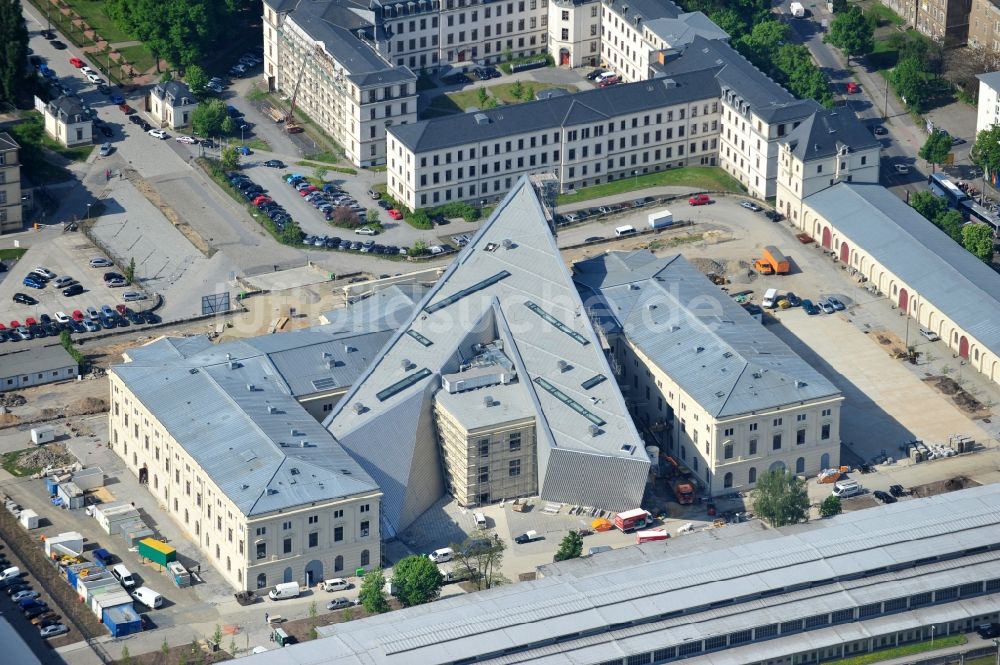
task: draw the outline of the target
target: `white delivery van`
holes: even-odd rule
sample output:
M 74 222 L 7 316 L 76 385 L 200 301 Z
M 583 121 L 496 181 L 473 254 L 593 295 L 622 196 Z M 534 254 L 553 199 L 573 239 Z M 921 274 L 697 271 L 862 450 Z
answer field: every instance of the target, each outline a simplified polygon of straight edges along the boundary
M 135 588 L 135 581 L 130 571 L 123 564 L 114 565 L 111 570 L 113 576 L 127 589 Z
M 778 290 L 774 288 L 771 288 L 766 290 L 762 300 L 762 307 L 767 308 L 771 308 L 773 309 L 776 305 L 778 298 Z
M 487 527 L 487 523 L 485 515 L 481 512 L 475 512 L 474 515 L 475 521 L 477 528 L 481 529 L 485 529 Z
M 142 586 L 135 590 L 132 594 L 133 598 L 147 607 L 151 609 L 157 609 L 161 607 L 163 602 L 163 599 L 161 595 L 148 587 Z
M 434 551 L 427 556 L 433 562 L 438 564 L 447 562 L 452 560 L 454 556 L 454 551 L 450 548 L 442 548 Z
M 843 481 L 837 481 L 834 486 L 833 495 L 842 498 L 844 498 L 858 495 L 863 493 L 863 487 L 857 481 L 851 480 L 845 480 Z
M 615 233 L 616 237 L 622 237 L 630 235 L 633 235 L 637 233 L 636 229 L 630 225 L 623 225 L 615 228 Z
M 298 582 L 279 583 L 269 591 L 268 596 L 272 600 L 288 599 L 298 597 L 300 593 Z
M 3 570 L 0 574 L 0 581 L 6 581 L 16 577 L 20 576 L 21 572 L 19 568 L 15 566 L 13 567 L 9 567 Z
M 352 585 L 348 580 L 341 578 L 334 578 L 323 581 L 322 585 L 323 589 L 328 592 L 340 591 L 349 589 Z

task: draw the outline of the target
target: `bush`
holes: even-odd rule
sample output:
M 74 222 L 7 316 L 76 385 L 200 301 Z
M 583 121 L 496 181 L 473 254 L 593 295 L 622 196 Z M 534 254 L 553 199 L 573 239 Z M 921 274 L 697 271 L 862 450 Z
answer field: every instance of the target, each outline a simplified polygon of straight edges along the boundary
M 362 225 L 356 213 L 346 206 L 341 206 L 334 209 L 330 220 L 333 225 L 337 227 L 351 229 L 357 228 Z
M 433 229 L 433 222 L 426 210 L 418 210 L 416 211 L 404 216 L 405 221 L 415 228 L 420 229 Z

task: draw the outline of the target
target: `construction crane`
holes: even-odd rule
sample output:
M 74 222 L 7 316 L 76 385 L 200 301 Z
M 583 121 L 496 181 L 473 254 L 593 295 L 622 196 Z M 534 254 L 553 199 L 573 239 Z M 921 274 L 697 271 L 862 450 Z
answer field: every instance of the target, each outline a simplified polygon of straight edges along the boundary
M 294 120 L 294 112 L 296 104 L 297 96 L 306 66 L 306 57 L 304 54 L 303 60 L 290 101 L 290 108 L 285 120 L 284 128 L 286 132 L 290 133 L 301 132 L 301 128 L 297 126 Z

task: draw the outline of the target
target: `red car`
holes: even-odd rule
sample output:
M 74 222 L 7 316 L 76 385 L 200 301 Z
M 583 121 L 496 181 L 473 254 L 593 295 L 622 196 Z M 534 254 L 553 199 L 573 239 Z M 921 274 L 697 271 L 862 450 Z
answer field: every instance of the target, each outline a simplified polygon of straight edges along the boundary
M 127 104 L 121 104 L 119 107 L 121 111 L 127 115 L 131 115 L 131 114 L 135 113 L 135 110 Z
M 848 82 L 846 85 L 846 89 L 848 94 L 853 94 L 858 93 L 860 89 L 857 83 L 853 82 Z
M 401 212 L 395 209 L 389 209 L 387 212 L 391 218 L 395 220 L 400 220 L 404 218 Z
M 260 206 L 261 204 L 270 202 L 273 200 L 269 196 L 261 195 L 254 198 L 252 202 L 254 206 Z
M 317 187 L 313 185 L 309 185 L 308 187 L 302 188 L 299 192 L 301 197 L 305 197 L 312 192 L 317 191 Z
M 0 331 L 5 330 L 7 329 L 5 323 L 4 325 L 1 321 L 0 324 Z
M 613 76 L 603 78 L 598 85 L 601 88 L 620 83 L 621 81 L 620 77 L 616 75 L 611 75 Z
M 79 310 L 74 310 L 71 316 L 74 321 L 80 322 L 84 320 L 84 314 Z
M 697 206 L 706 205 L 712 203 L 711 198 L 706 194 L 698 194 L 688 198 L 689 205 L 693 206 Z
M 37 320 L 30 316 L 26 318 L 24 323 L 28 326 L 32 326 L 37 325 Z
M 15 329 L 21 327 L 21 323 L 17 320 L 11 320 L 10 323 L 10 328 Z
M 77 68 L 83 67 L 85 63 L 80 59 L 76 57 L 73 57 L 69 59 L 70 64 Z

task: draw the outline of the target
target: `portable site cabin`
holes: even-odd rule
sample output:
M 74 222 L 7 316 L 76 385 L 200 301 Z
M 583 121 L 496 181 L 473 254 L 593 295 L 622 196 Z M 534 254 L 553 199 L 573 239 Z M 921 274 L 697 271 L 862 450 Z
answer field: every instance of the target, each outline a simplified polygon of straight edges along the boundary
M 176 561 L 176 550 L 172 547 L 160 541 L 150 538 L 145 538 L 138 542 L 138 553 L 140 557 L 151 561 L 165 567 L 170 563 Z
M 104 531 L 110 535 L 115 535 L 119 533 L 122 524 L 141 519 L 137 510 L 128 503 L 121 502 L 121 503 L 108 504 L 95 506 L 93 513 L 95 518 L 101 526 Z
M 191 585 L 191 577 L 189 571 L 186 570 L 183 565 L 176 561 L 172 561 L 167 564 L 168 573 L 171 577 L 175 585 L 180 588 L 186 587 Z
M 75 532 L 65 532 L 46 539 L 44 544 L 46 556 L 51 558 L 53 554 L 59 555 L 61 554 L 75 557 L 79 556 L 83 551 L 83 544 L 84 540 L 82 534 Z
M 79 509 L 84 507 L 85 501 L 83 491 L 73 482 L 60 483 L 57 487 L 57 496 L 61 501 L 63 507 L 71 509 Z
M 39 524 L 39 516 L 33 509 L 25 509 L 20 512 L 18 519 L 23 527 L 30 530 L 33 529 L 38 528 Z
M 84 492 L 104 486 L 105 479 L 103 470 L 99 467 L 90 467 L 79 471 L 73 474 L 72 481 Z
M 102 621 L 108 629 L 112 637 L 118 638 L 141 632 L 141 620 L 139 615 L 131 605 L 122 605 L 102 610 Z
M 84 578 L 78 578 L 76 586 L 76 591 L 81 600 L 89 605 L 95 595 L 121 589 L 120 583 L 106 570 L 102 570 L 100 573 Z
M 120 535 L 128 549 L 138 548 L 139 543 L 143 540 L 151 538 L 155 535 L 153 531 L 146 526 L 142 520 L 122 526 Z
M 93 594 L 90 601 L 90 606 L 96 617 L 102 618 L 104 610 L 125 605 L 132 607 L 132 599 L 131 595 L 120 587 L 116 590 L 113 589 Z
M 91 562 L 82 562 L 84 563 L 72 564 L 63 568 L 67 581 L 72 587 L 76 588 L 79 578 L 84 578 L 88 576 L 104 570 L 104 566 Z

